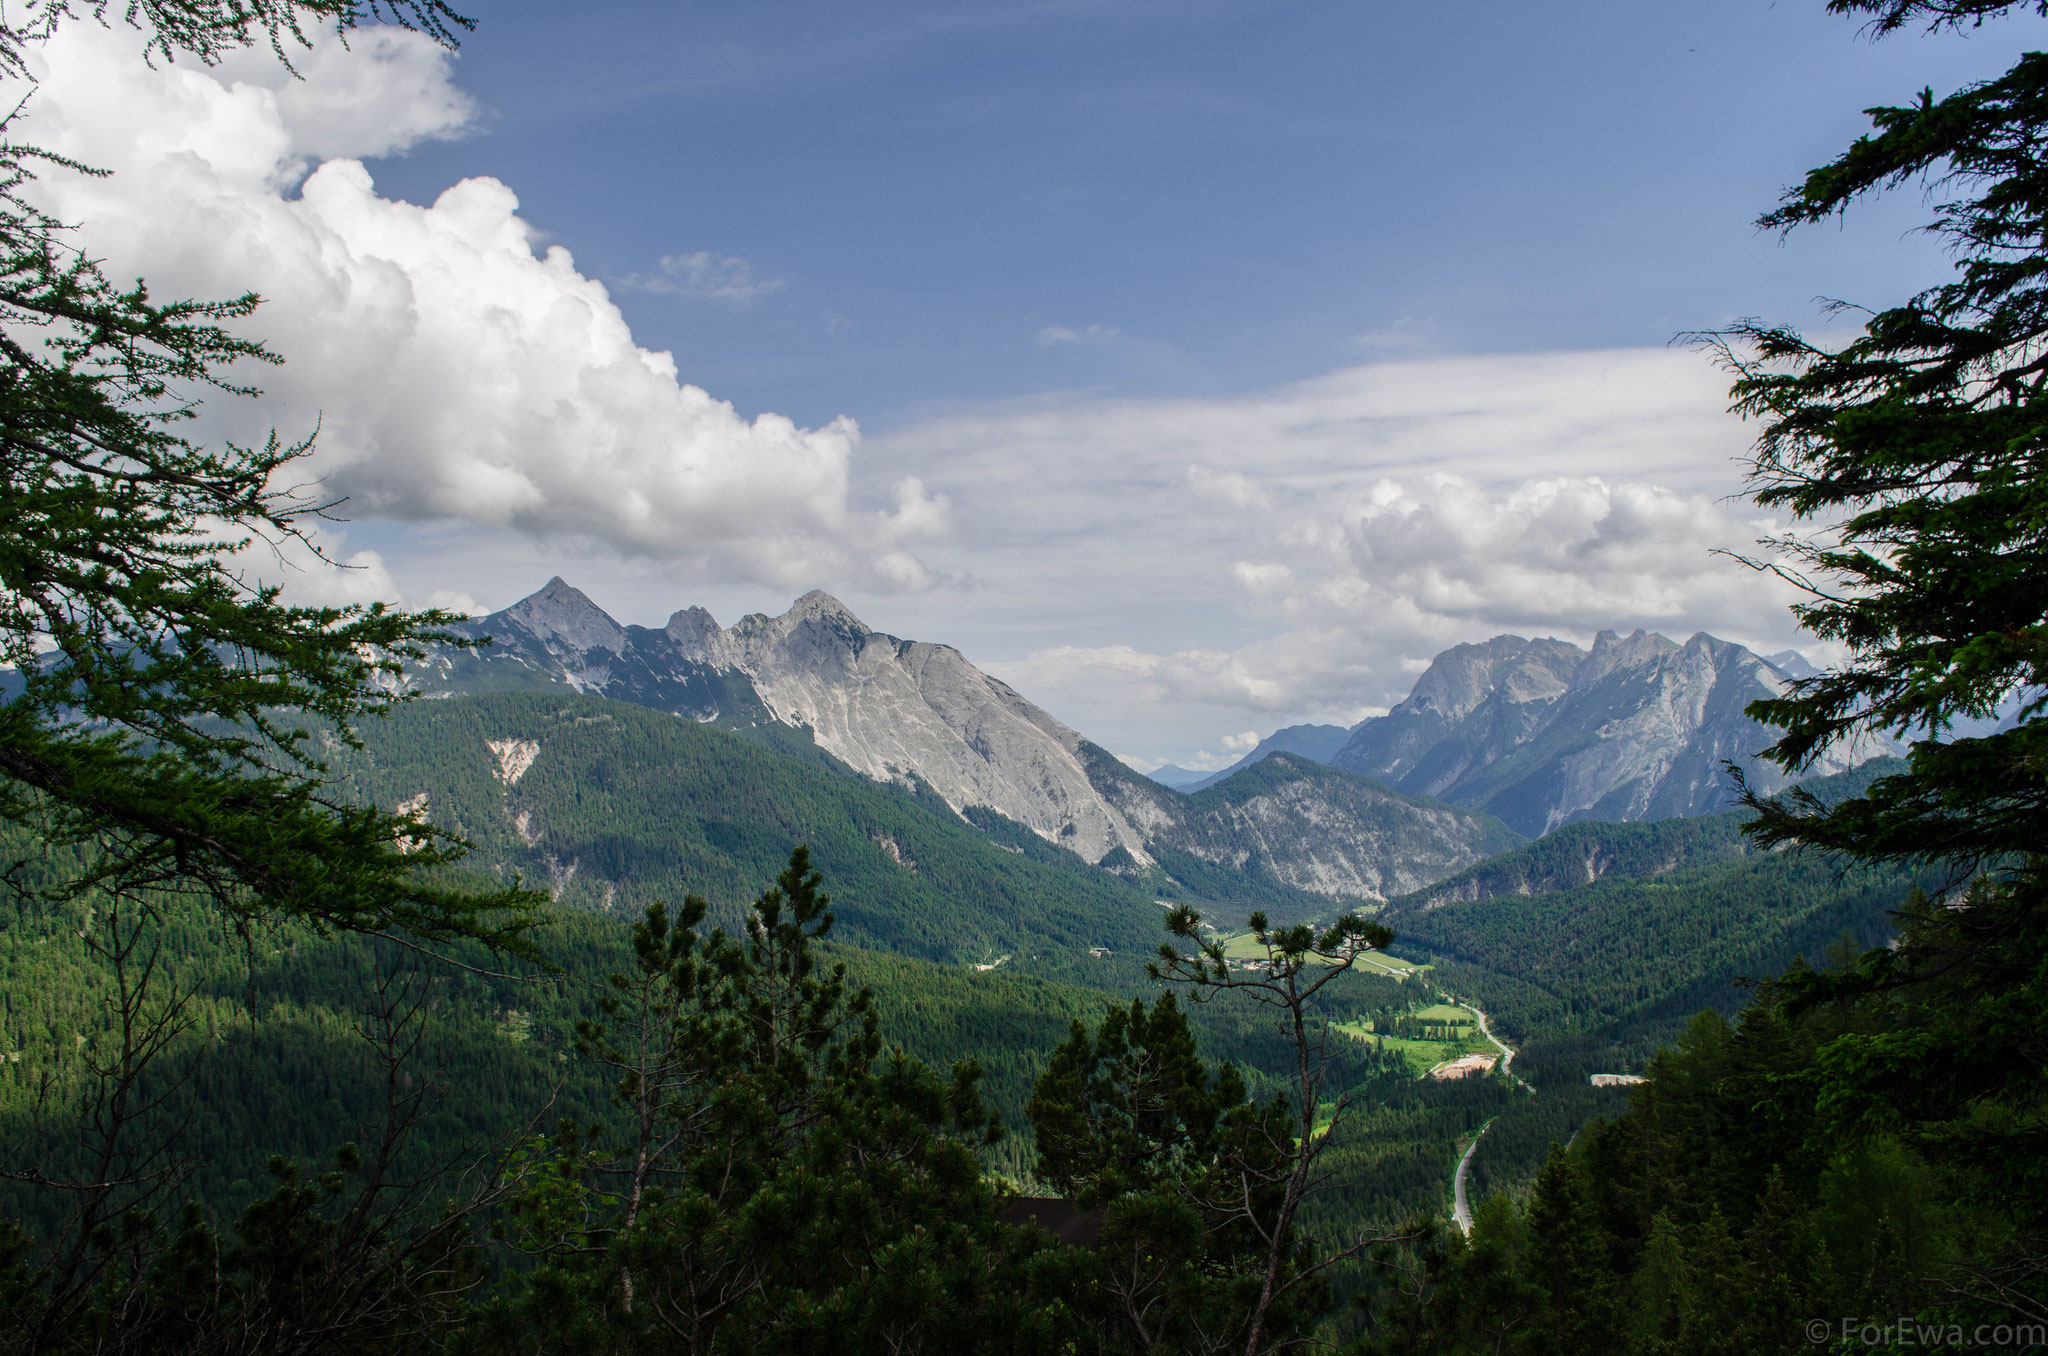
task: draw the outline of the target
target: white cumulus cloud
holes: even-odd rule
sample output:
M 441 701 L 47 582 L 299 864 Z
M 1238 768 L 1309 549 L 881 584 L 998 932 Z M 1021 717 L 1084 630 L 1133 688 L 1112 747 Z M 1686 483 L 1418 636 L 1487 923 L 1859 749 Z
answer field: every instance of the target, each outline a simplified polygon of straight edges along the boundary
M 580 273 L 566 248 L 539 249 L 511 188 L 489 177 L 461 181 L 425 207 L 381 197 L 360 159 L 461 132 L 475 111 L 451 80 L 447 55 L 415 34 L 373 29 L 357 33 L 346 50 L 331 38 L 298 60 L 303 84 L 255 52 L 214 67 L 141 63 L 128 30 L 76 22 L 30 54 L 39 86 L 15 135 L 113 173 L 98 179 L 49 170 L 36 191 L 59 218 L 81 223 L 81 242 L 116 278 L 147 277 L 156 296 L 221 297 L 255 289 L 266 303 L 245 327 L 288 361 L 250 374 L 266 391 L 260 403 L 213 399 L 206 431 L 247 440 L 275 425 L 288 435 L 321 429 L 312 470 L 355 518 L 452 519 L 635 556 L 695 563 L 716 573 L 795 587 L 830 579 L 890 592 L 933 583 L 911 545 L 948 521 L 946 501 L 903 479 L 887 506 L 862 507 L 852 478 L 858 431 L 850 419 L 806 429 L 775 413 L 749 419 L 680 377 L 670 354 L 640 349 L 602 284 Z M 723 288 L 766 285 L 728 259 L 679 270 Z

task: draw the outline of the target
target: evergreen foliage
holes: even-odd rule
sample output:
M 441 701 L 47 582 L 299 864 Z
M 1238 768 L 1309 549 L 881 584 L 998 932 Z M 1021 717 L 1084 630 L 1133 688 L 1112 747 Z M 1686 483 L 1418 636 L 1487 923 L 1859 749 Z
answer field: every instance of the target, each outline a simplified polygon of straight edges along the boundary
M 1756 802 L 1761 841 L 1806 843 L 1869 857 L 1988 866 L 2039 848 L 2048 805 L 2042 712 L 2048 709 L 2048 626 L 2042 582 L 2048 575 L 2048 498 L 2037 406 L 2048 371 L 2039 351 L 2047 334 L 2048 172 L 2040 149 L 2048 124 L 2048 54 L 2028 53 L 2002 76 L 1937 99 L 1926 90 L 1911 104 L 1869 110 L 1874 131 L 1807 176 L 1760 225 L 1786 231 L 1841 215 L 1863 197 L 1915 180 L 1928 184 L 1937 215 L 1924 229 L 1946 243 L 1957 260 L 1957 277 L 1869 317 L 1859 336 L 1838 349 L 1822 348 L 1786 327 L 1747 322 L 1713 341 L 1736 375 L 1736 409 L 1764 423 L 1749 472 L 1757 503 L 1786 509 L 1818 531 L 1771 540 L 1777 560 L 1759 563 L 1807 592 L 1795 611 L 1814 634 L 1847 647 L 1849 660 L 1749 709 L 1784 734 L 1765 756 L 1795 772 L 1847 739 L 1887 732 L 1915 738 L 1909 770 L 1879 780 L 1863 795 L 1829 807 L 1797 796 L 1780 803 Z M 1878 12 L 1881 31 L 1921 18 L 1947 24 L 2027 5 L 1899 0 L 1839 0 L 1832 8 Z M 2004 729 L 1974 738 L 1944 738 L 1955 719 L 2007 715 Z
M 755 900 L 742 938 L 697 934 L 706 906 L 692 899 L 673 920 L 657 905 L 634 930 L 635 969 L 613 976 L 604 1022 L 579 1025 L 579 1047 L 618 1074 L 615 1097 L 627 1113 L 622 1144 L 568 1123 L 552 1144 L 535 1144 L 518 1169 L 526 1185 L 513 1208 L 511 1237 L 543 1266 L 481 1320 L 490 1345 L 623 1351 L 978 1349 L 982 1303 L 1003 1304 L 1000 1294 L 962 1296 L 948 1281 L 974 1282 L 995 1235 L 992 1196 L 972 1152 L 1001 1134 L 978 1097 L 979 1067 L 962 1060 L 946 1082 L 900 1050 L 885 1056 L 870 991 L 849 989 L 843 962 L 824 969 L 814 948 L 834 922 L 802 847 L 772 888 Z
M 204 447 L 183 436 L 202 394 L 253 396 L 227 369 L 277 358 L 227 327 L 255 310 L 253 294 L 218 302 L 153 302 L 144 283 L 117 287 L 30 198 L 37 174 L 96 171 L 0 137 L 0 655 L 13 672 L 0 697 L 0 822 L 31 826 L 48 845 L 92 845 L 72 877 L 44 880 L 48 889 L 192 889 L 238 917 L 281 913 L 352 931 L 401 930 L 435 942 L 475 936 L 518 951 L 532 926 L 532 897 L 514 888 L 472 894 L 434 886 L 432 867 L 460 855 L 460 844 L 404 818 L 329 798 L 307 724 L 316 721 L 348 741 L 354 723 L 391 705 L 375 678 L 393 676 L 429 643 L 451 641 L 454 615 L 370 607 L 291 607 L 229 560 L 244 547 L 313 549 L 307 528 L 335 506 L 283 483 L 312 444 L 270 438 L 262 447 Z M 353 0 L 161 1 L 124 9 L 152 54 L 210 59 L 264 35 L 281 51 L 310 22 L 352 23 L 366 11 Z M 38 3 L 0 22 L 0 77 L 25 96 L 24 46 L 77 19 L 67 3 Z M 400 0 L 372 11 L 446 36 L 455 16 L 436 0 Z M 97 22 L 109 6 L 83 6 Z
M 804 843 L 841 891 L 840 937 L 856 945 L 938 960 L 994 964 L 1085 982 L 1136 975 L 1137 953 L 1151 946 L 1159 910 L 1141 890 L 1018 828 L 1016 851 L 990 841 L 921 785 L 890 785 L 777 751 L 740 734 L 629 704 L 570 693 L 505 693 L 413 703 L 364 732 L 364 754 L 335 761 L 353 796 L 390 807 L 426 796 L 419 812 L 428 823 L 476 844 L 473 864 L 506 879 L 548 879 L 563 906 L 620 910 L 630 919 L 648 899 L 704 896 L 713 921 L 737 929 L 758 882 L 778 871 L 793 843 Z M 532 745 L 532 762 L 509 783 L 493 746 Z M 1099 946 L 1117 954 L 1106 962 L 1088 954 Z
M 1790 1012 L 1774 985 L 1731 1024 L 1711 1013 L 1700 1015 L 1673 1047 L 1658 1056 L 1623 1116 L 1589 1125 L 1568 1148 L 1555 1146 L 1523 1206 L 1499 1194 L 1477 1212 L 1469 1238 L 1450 1233 L 1376 1259 L 1382 1287 L 1364 1350 L 1420 1353 L 1597 1350 L 1730 1354 L 1800 1349 L 1816 1321 L 1828 1329 L 1822 1343 L 1854 1339 L 1840 1325 L 1907 1320 L 1937 1349 L 2038 1350 L 2048 1330 L 2017 1274 L 1974 1265 L 2027 1228 L 2025 1193 L 1999 1187 L 2012 1162 L 1967 1164 L 1899 1133 L 1848 1134 L 1812 1074 L 1823 1050 L 1872 1027 L 1872 1014 L 1852 1007 Z
M 1883 313 L 1839 351 L 1757 323 L 1720 337 L 1742 409 L 1762 419 L 1756 494 L 1827 530 L 1781 543 L 1776 568 L 1813 588 L 1801 618 L 1850 658 L 1751 711 L 1786 730 L 1772 756 L 1795 771 L 1846 736 L 1891 730 L 1918 737 L 1911 756 L 1846 789 L 1751 801 L 1753 840 L 1846 853 L 1863 867 L 1739 849 L 1736 819 L 1567 831 L 1367 918 L 1252 928 L 1254 957 L 1232 956 L 1184 902 L 1151 973 L 1185 994 L 1132 1001 L 1151 895 L 987 814 L 966 825 L 921 783 L 881 788 L 792 743 L 559 693 L 509 692 L 398 709 L 377 683 L 452 634 L 442 614 L 286 607 L 229 563 L 244 542 L 292 543 L 330 506 L 276 487 L 306 443 L 206 449 L 181 438 L 197 390 L 242 394 L 221 373 L 271 356 L 229 332 L 256 300 L 162 304 L 109 283 L 23 195 L 32 172 L 90 172 L 17 145 L 0 148 L 0 656 L 15 667 L 0 706 L 0 839 L 17 908 L 0 925 L 0 1351 L 1272 1352 L 1340 1334 L 1333 1304 L 1354 1293 L 1360 1351 L 1745 1353 L 1801 1347 L 1843 1315 L 1911 1315 L 1918 1344 L 2014 1351 L 2048 1345 L 2048 1102 L 2037 1058 L 2048 944 L 2041 434 L 2048 60 L 2031 53 L 1999 80 L 1893 110 L 1764 221 L 1790 229 L 1914 176 L 1934 179 L 1959 278 Z M 268 41 L 282 57 L 315 24 L 391 18 L 448 40 L 468 23 L 436 0 L 151 0 L 121 12 L 162 60 Z M 1493 1013 L 1538 1089 L 1496 1078 L 1433 1086 L 1357 1031 L 1428 1038 L 1466 1033 L 1430 1003 L 1453 994 Z M 1220 830 L 1160 860 L 1180 893 L 1330 911 L 1271 871 L 1216 868 L 1240 845 Z M 1016 1188 L 1061 1190 L 1103 1213 L 1101 1241 L 1074 1247 L 998 1218 Z M 1988 0 L 1832 0 L 1879 29 L 1965 24 L 2015 6 Z M 1483 1129 L 1471 1233 L 1437 1222 L 1457 1144 Z M 1393 920 L 1439 961 L 1419 979 L 1355 972 Z M 79 16 L 57 3 L 0 24 L 0 76 L 22 78 L 22 45 Z M 1627 1095 L 1582 1079 L 1678 1035 Z M 1203 794 L 1219 806 L 1292 772 L 1282 756 Z M 1726 1021 L 1731 979 L 1791 965 Z M 1951 721 L 1998 714 L 1997 734 L 1945 740 Z M 544 916 L 548 974 L 505 973 L 503 956 L 540 958 Z M 519 886 L 545 876 L 561 909 Z

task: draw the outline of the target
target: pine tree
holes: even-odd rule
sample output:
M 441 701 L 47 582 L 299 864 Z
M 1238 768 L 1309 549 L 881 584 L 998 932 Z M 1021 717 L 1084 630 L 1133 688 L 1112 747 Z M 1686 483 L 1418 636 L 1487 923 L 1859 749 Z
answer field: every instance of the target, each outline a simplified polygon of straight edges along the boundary
M 1555 1145 L 1533 1184 L 1527 1216 L 1528 1229 L 1537 1242 L 1530 1252 L 1530 1276 L 1546 1295 L 1547 1311 L 1539 1321 L 1557 1350 L 1565 1352 L 1611 1350 L 1619 1347 L 1614 1242 L 1601 1224 L 1591 1185 L 1578 1161 L 1564 1147 Z
M 512 1237 L 542 1265 L 477 1326 L 480 1344 L 689 1352 L 972 1351 L 1002 1342 L 1029 1320 L 1026 1285 L 994 1220 L 994 1192 L 975 1155 L 1000 1137 L 1000 1125 L 979 1099 L 980 1067 L 964 1060 L 945 1080 L 899 1050 L 884 1054 L 870 991 L 849 988 L 844 963 L 824 964 L 818 952 L 834 921 L 807 849 L 798 847 L 774 885 L 751 905 L 742 937 L 696 934 L 705 906 L 694 899 L 673 919 L 657 904 L 635 931 L 635 970 L 613 976 L 600 1021 L 581 1024 L 579 1046 L 617 1075 L 616 1102 L 626 1113 L 623 1139 L 609 1143 L 602 1127 L 564 1127 L 552 1144 L 529 1146 Z M 1007 1326 L 988 1327 L 990 1312 L 1010 1312 Z

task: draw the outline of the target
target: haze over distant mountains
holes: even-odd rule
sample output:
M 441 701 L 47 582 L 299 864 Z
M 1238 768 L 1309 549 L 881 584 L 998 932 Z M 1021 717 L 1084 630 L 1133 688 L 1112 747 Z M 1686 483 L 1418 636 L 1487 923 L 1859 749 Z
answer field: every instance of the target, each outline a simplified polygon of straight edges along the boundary
M 1775 734 L 1743 713 L 1748 704 L 1818 671 L 1794 650 L 1766 658 L 1701 632 L 1682 644 L 1640 629 L 1626 637 L 1602 631 L 1589 652 L 1565 641 L 1504 635 L 1439 654 L 1403 703 L 1354 727 L 1300 725 L 1275 732 L 1242 761 L 1216 773 L 1179 775 L 1170 785 L 1197 791 L 1284 747 L 1408 792 L 1491 812 L 1532 838 L 1577 820 L 1638 821 L 1717 813 L 1732 804 L 1726 761 L 1742 766 L 1752 785 L 1769 793 L 1786 784 L 1782 770 L 1755 757 Z M 1842 771 L 1858 760 L 1846 753 L 1824 758 L 1815 775 Z M 1867 757 L 1894 750 L 1885 744 L 1868 750 Z
M 1275 732 L 1236 765 L 1172 789 L 1140 775 L 950 647 L 876 633 L 829 594 L 810 592 L 778 618 L 753 613 L 725 629 L 700 607 L 680 610 L 660 629 L 621 625 L 559 577 L 521 602 L 469 625 L 494 643 L 480 652 L 440 651 L 411 681 L 433 696 L 563 686 L 729 728 L 775 729 L 873 780 L 923 785 L 968 823 L 1017 825 L 1103 869 L 1133 879 L 1177 880 L 1216 898 L 1271 891 L 1327 898 L 1385 898 L 1419 889 L 1521 841 L 1577 819 L 1638 820 L 1713 813 L 1731 804 L 1723 759 L 1753 763 L 1771 733 L 1741 713 L 1748 702 L 1779 689 L 1785 670 L 1739 646 L 1698 634 L 1682 645 L 1649 633 L 1601 634 L 1589 652 L 1562 641 L 1504 636 L 1440 654 L 1402 704 L 1353 728 L 1301 725 Z M 1767 766 L 1754 775 L 1767 788 L 1781 783 Z
M 1203 772 L 1167 765 L 1146 775 L 1187 794 L 1198 791 L 1223 780 L 1274 753 L 1295 753 L 1321 763 L 1329 763 L 1333 755 L 1348 741 L 1351 732 L 1345 726 L 1304 724 L 1283 728 L 1264 738 L 1244 757 L 1217 771 Z

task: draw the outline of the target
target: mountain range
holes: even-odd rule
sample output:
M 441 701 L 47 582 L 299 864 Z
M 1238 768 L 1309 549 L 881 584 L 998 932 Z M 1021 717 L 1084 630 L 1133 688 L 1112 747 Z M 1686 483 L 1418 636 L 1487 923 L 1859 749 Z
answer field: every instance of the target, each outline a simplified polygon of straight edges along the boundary
M 1756 757 L 1776 736 L 1744 713 L 1749 702 L 1781 692 L 1786 682 L 1818 672 L 1795 650 L 1764 657 L 1701 632 L 1682 644 L 1639 629 L 1629 636 L 1602 631 L 1589 651 L 1560 640 L 1502 635 L 1438 655 L 1403 703 L 1355 726 L 1299 725 L 1276 731 L 1240 761 L 1212 774 L 1165 768 L 1151 775 L 1187 793 L 1212 785 L 1279 751 L 1295 752 L 1402 790 L 1493 813 L 1526 836 L 1539 837 L 1573 821 L 1646 821 L 1714 814 L 1734 804 L 1728 761 L 1742 767 L 1750 785 L 1768 794 L 1787 784 L 1782 770 Z M 1857 759 L 1837 754 L 1823 759 L 1811 774 L 1825 776 L 1845 770 Z M 1871 756 L 1898 751 L 1885 743 L 1863 751 Z
M 1192 903 L 1225 931 L 1259 908 L 1285 923 L 1367 904 L 1396 931 L 1398 955 L 1432 965 L 1430 985 L 1483 1008 L 1521 1052 L 1515 1070 L 1546 1090 L 1527 1126 L 1506 1122 L 1488 1140 L 1505 1180 L 1523 1181 L 1546 1142 L 1602 1108 L 1586 1076 L 1636 1068 L 1702 1004 L 1732 1011 L 1745 994 L 1735 981 L 1888 936 L 1888 912 L 1913 882 L 1898 873 L 1848 880 L 1826 859 L 1752 849 L 1710 758 L 1760 749 L 1771 733 L 1741 716 L 1741 704 L 1789 679 L 1796 656 L 1760 657 L 1716 639 L 1603 634 L 1590 649 L 1510 636 L 1445 652 L 1397 708 L 1353 727 L 1288 727 L 1189 793 L 1142 776 L 948 647 L 879 634 L 827 594 L 808 594 L 781 616 L 749 615 L 727 628 L 693 607 L 658 628 L 622 626 L 562 580 L 469 627 L 488 649 L 444 648 L 409 675 L 424 697 L 365 729 L 362 751 L 330 750 L 359 797 L 421 815 L 473 843 L 472 870 L 546 885 L 568 914 L 622 922 L 654 900 L 702 894 L 724 926 L 800 842 L 831 883 L 838 940 L 898 967 L 903 1008 L 922 1013 L 929 975 L 955 975 L 985 1034 L 1018 1017 L 973 1008 L 984 982 L 1028 1009 L 1073 985 L 1071 1002 L 1126 1002 L 1159 938 L 1160 904 Z M 998 1082 L 1015 1106 L 1037 1066 L 1022 1057 Z M 1871 762 L 1828 782 L 1849 795 L 1887 766 Z M 1204 1041 L 1234 1040 L 1235 1027 L 1204 1027 Z
M 1768 659 L 1702 633 L 1681 645 L 1656 634 L 1601 632 L 1589 651 L 1560 640 L 1503 636 L 1439 654 L 1401 705 L 1355 726 L 1297 725 L 1273 733 L 1234 766 L 1171 786 L 1141 775 L 949 646 L 877 633 L 828 593 L 808 592 L 780 617 L 754 613 L 725 628 L 699 606 L 677 611 L 662 628 L 622 625 L 559 577 L 510 607 L 467 625 L 485 649 L 441 649 L 408 677 L 425 696 L 573 689 L 732 731 L 873 781 L 909 787 L 960 821 L 1007 842 L 1020 832 L 1161 895 L 1313 907 L 1317 900 L 1379 900 L 1412 893 L 1573 820 L 1648 820 L 1721 812 L 1732 803 L 1724 759 L 1750 766 L 1755 784 L 1773 790 L 1783 779 L 1753 758 L 1772 734 L 1742 713 L 1748 702 L 1781 689 L 1796 655 Z
M 1360 723 L 1330 763 L 1401 790 L 1491 812 L 1532 838 L 1575 820 L 1633 821 L 1712 814 L 1734 803 L 1725 762 L 1741 765 L 1754 788 L 1769 794 L 1787 783 L 1781 770 L 1756 758 L 1776 734 L 1744 713 L 1749 702 L 1778 693 L 1794 674 L 1738 645 L 1699 632 L 1682 644 L 1640 629 L 1627 636 L 1603 630 L 1588 651 L 1564 641 L 1504 635 L 1447 650 L 1435 659 L 1407 698 L 1384 715 Z M 1847 769 L 1855 759 L 1837 753 L 1812 770 L 1821 776 Z

